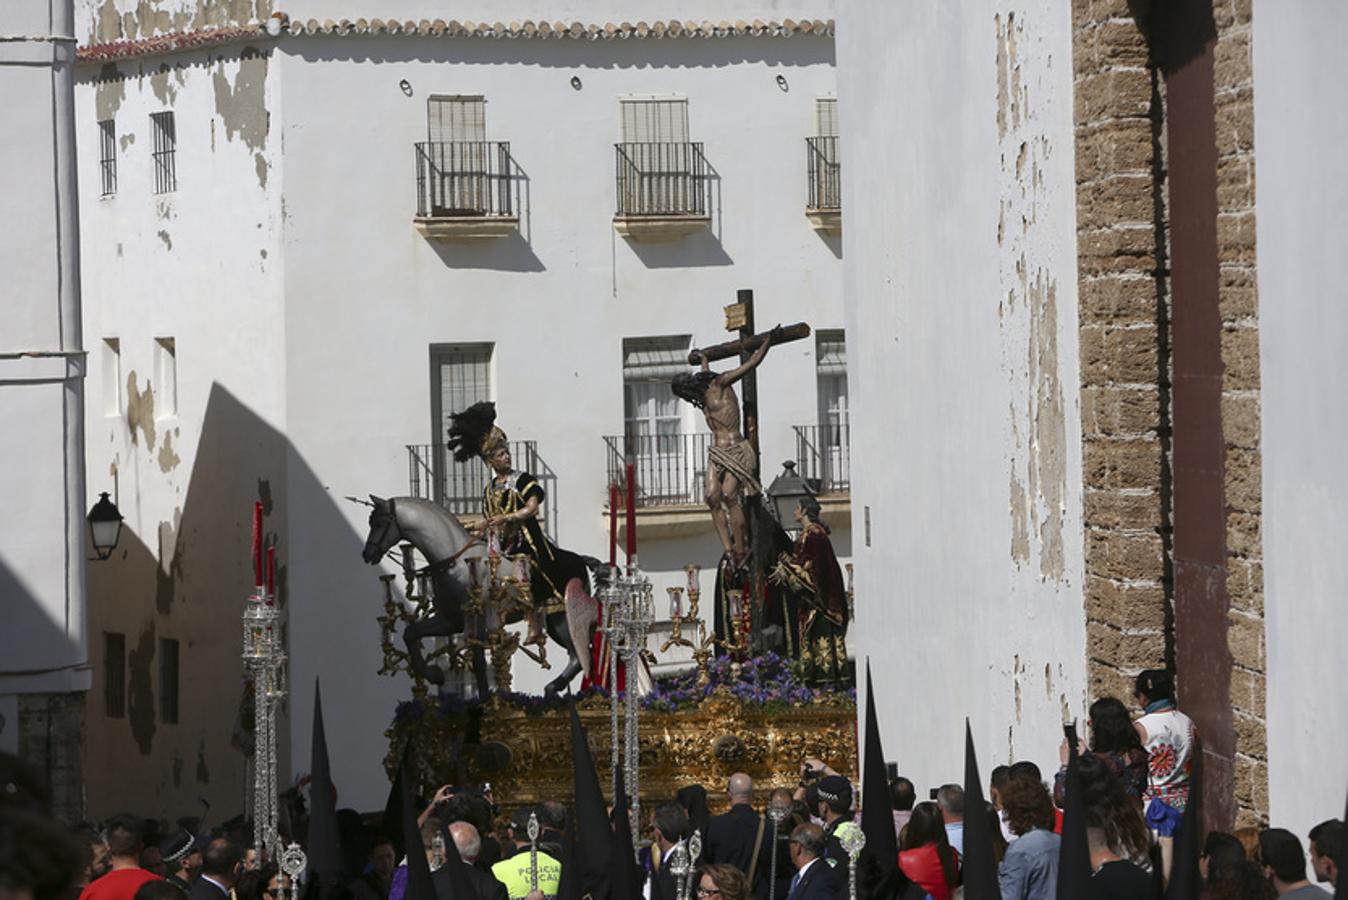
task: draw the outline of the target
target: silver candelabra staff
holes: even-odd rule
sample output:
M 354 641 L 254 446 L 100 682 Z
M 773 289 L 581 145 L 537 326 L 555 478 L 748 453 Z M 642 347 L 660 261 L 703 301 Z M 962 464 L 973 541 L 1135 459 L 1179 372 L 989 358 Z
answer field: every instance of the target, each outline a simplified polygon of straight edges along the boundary
M 775 900 L 777 861 L 779 842 L 779 826 L 788 814 L 788 809 L 776 804 L 770 804 L 768 808 L 767 813 L 773 827 L 771 850 L 769 892 L 769 900 Z
M 689 856 L 685 843 L 681 840 L 671 848 L 668 858 L 665 862 L 675 885 L 676 895 L 676 900 L 687 900 L 687 886 L 686 877 L 690 869 Z
M 280 889 L 276 900 L 295 900 L 299 897 L 298 880 L 307 868 L 307 858 L 301 847 L 296 843 L 292 842 L 281 852 L 279 860 L 279 867 L 284 876 L 279 880 Z
M 857 900 L 857 863 L 859 855 L 864 847 L 866 842 L 865 834 L 859 827 L 846 828 L 839 838 L 843 849 L 847 853 L 849 862 L 849 900 Z
M 286 657 L 280 636 L 279 613 L 275 605 L 275 596 L 260 585 L 246 603 L 243 615 L 243 639 L 242 662 L 254 685 L 255 733 L 252 800 L 254 820 L 254 843 L 260 857 L 279 860 L 282 852 L 278 830 L 278 801 L 277 782 L 278 754 L 276 720 L 277 708 L 286 695 Z
M 697 863 L 702 851 L 702 838 L 700 829 L 695 829 L 689 841 L 688 849 L 689 857 L 689 864 L 684 885 L 684 897 L 689 898 L 695 897 L 693 882 L 697 871 Z
M 609 687 L 611 719 L 611 762 L 615 797 L 619 777 L 623 777 L 629 805 L 629 819 L 634 850 L 640 845 L 639 762 L 640 741 L 639 728 L 639 677 L 648 634 L 654 618 L 653 588 L 650 582 L 634 564 L 624 571 L 611 567 L 609 583 L 600 593 L 604 608 L 604 629 L 609 651 Z M 621 743 L 619 737 L 619 658 L 623 664 L 625 682 L 622 686 L 623 725 Z

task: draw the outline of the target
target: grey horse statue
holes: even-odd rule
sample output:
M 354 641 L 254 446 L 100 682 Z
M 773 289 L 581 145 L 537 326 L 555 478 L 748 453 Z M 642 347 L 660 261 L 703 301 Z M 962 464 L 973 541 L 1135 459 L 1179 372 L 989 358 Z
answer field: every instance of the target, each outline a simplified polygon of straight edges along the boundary
M 470 600 L 470 570 L 486 573 L 487 545 L 477 540 L 448 510 L 430 501 L 408 496 L 385 499 L 370 494 L 369 532 L 361 556 L 370 565 L 378 564 L 391 549 L 404 541 L 413 545 L 428 562 L 426 573 L 430 576 L 432 614 L 405 627 L 403 637 L 412 671 L 433 684 L 443 685 L 446 673 L 438 666 L 428 665 L 420 644 L 427 637 L 450 637 L 464 632 L 468 621 L 465 611 Z M 551 697 L 568 688 L 575 675 L 590 670 L 590 639 L 597 617 L 588 571 L 583 567 L 567 581 L 565 609 L 547 613 L 544 622 L 547 634 L 568 652 L 567 665 L 545 686 L 545 695 Z M 482 647 L 473 648 L 472 665 L 480 697 L 487 697 L 486 664 Z

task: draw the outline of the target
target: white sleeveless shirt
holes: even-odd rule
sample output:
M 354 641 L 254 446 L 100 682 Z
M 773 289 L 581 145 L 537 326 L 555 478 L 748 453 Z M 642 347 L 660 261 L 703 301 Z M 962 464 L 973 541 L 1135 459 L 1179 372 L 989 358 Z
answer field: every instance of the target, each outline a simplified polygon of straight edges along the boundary
M 1143 715 L 1138 721 L 1146 731 L 1147 737 L 1145 745 L 1149 758 L 1149 770 L 1148 787 L 1143 798 L 1145 804 L 1157 798 L 1179 811 L 1183 812 L 1187 804 L 1192 773 L 1195 732 L 1192 720 L 1185 714 L 1172 707 Z

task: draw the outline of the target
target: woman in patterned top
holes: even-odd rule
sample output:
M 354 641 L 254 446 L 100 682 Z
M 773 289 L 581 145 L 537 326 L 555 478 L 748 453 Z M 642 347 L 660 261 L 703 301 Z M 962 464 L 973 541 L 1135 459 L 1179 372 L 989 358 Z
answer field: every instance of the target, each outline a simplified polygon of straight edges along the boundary
M 1133 725 L 1149 757 L 1148 786 L 1143 795 L 1147 824 L 1158 834 L 1164 877 L 1169 878 L 1173 853 L 1173 837 L 1179 826 L 1188 803 L 1198 736 L 1192 720 L 1176 708 L 1173 676 L 1166 670 L 1145 670 L 1136 677 L 1135 699 L 1145 712 Z
M 1114 697 L 1104 697 L 1094 702 L 1089 709 L 1090 752 L 1118 778 L 1124 789 L 1141 811 L 1143 796 L 1148 786 L 1149 758 L 1124 703 Z M 1064 764 L 1055 777 L 1054 794 L 1055 805 L 1062 809 L 1068 747 L 1064 740 L 1060 755 Z

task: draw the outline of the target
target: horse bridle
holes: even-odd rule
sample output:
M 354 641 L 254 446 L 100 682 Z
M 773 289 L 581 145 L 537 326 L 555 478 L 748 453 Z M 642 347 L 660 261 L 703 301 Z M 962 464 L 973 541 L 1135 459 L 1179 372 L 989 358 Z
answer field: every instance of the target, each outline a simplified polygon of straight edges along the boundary
M 387 502 L 388 511 L 385 523 L 376 540 L 372 532 L 370 539 L 367 540 L 367 546 L 372 544 L 377 547 L 382 546 L 385 538 L 388 536 L 389 530 L 397 525 L 396 507 L 396 503 L 394 499 L 388 499 Z M 385 554 L 393 548 L 391 546 L 382 551 Z
M 446 559 L 431 563 L 416 572 L 421 575 L 430 575 L 451 569 L 456 565 L 463 554 L 476 545 L 484 542 L 482 538 L 476 537 L 467 542 L 463 547 Z M 377 539 L 372 535 L 367 545 L 372 543 L 376 546 L 381 546 L 390 529 L 397 525 L 396 501 L 391 498 L 386 501 L 388 505 L 387 521 L 380 532 Z M 391 545 L 384 553 L 392 549 Z

